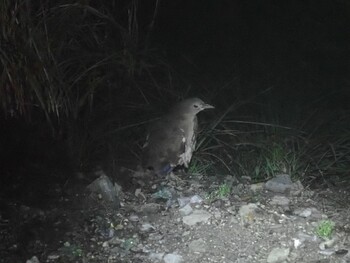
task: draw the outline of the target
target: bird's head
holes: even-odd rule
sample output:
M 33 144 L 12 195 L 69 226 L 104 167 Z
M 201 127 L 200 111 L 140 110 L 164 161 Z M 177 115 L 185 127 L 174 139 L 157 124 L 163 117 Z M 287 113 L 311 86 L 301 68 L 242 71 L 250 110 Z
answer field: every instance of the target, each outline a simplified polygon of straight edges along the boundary
M 191 114 L 195 115 L 201 111 L 207 109 L 212 109 L 216 107 L 206 103 L 200 99 L 198 98 L 190 98 L 185 100 L 184 100 L 177 105 L 176 110 L 180 112 L 183 112 L 187 114 Z

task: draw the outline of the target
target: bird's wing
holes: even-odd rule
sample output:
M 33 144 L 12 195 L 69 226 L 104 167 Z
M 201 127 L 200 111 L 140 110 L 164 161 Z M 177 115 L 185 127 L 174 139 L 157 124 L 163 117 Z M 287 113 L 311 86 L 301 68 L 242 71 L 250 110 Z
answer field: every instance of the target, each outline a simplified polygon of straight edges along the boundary
M 193 115 L 193 117 L 189 119 L 184 122 L 183 127 L 185 131 L 185 141 L 184 150 L 180 156 L 180 161 L 182 166 L 183 164 L 187 169 L 188 167 L 192 157 L 193 151 L 195 150 L 196 142 L 196 134 L 198 123 L 197 117 Z
M 144 167 L 149 168 L 149 167 L 153 168 L 156 172 L 164 169 L 169 170 L 163 167 L 174 167 L 179 165 L 179 155 L 185 151 L 184 131 L 176 125 L 172 120 L 163 119 L 162 120 L 154 124 L 151 129 L 148 136 L 148 140 L 145 145 L 144 150 L 144 156 L 143 163 Z

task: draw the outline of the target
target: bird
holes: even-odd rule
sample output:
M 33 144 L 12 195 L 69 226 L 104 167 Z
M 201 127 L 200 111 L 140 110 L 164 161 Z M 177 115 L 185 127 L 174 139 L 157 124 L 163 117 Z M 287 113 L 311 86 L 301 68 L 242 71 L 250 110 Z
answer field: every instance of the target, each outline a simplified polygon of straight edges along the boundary
M 143 148 L 142 165 L 147 171 L 151 171 L 158 176 L 168 175 L 175 167 L 180 166 L 188 167 L 196 146 L 196 136 L 198 124 L 197 115 L 200 112 L 207 109 L 212 109 L 215 107 L 197 98 L 188 98 L 178 103 L 165 115 L 150 125 L 148 134 Z

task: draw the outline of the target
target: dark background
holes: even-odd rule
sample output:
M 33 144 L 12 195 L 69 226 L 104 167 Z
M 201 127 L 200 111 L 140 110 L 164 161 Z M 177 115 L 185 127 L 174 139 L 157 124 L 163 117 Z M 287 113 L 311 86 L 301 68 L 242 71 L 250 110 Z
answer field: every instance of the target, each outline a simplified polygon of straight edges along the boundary
M 171 3 L 163 2 L 154 39 L 155 44 L 168 52 L 170 58 L 176 63 L 184 63 L 181 73 L 200 78 L 225 82 L 236 77 L 242 93 L 253 94 L 269 87 L 273 87 L 280 96 L 286 101 L 291 94 L 295 103 L 314 103 L 318 100 L 328 107 L 347 107 L 349 89 L 347 81 L 349 72 L 349 6 L 345 2 L 337 1 L 206 1 L 199 3 L 195 1 L 171 1 Z M 197 66 L 191 70 L 185 65 L 185 60 Z M 237 96 L 236 91 L 233 87 L 231 96 Z
M 267 130 L 265 126 L 253 126 L 252 122 L 286 126 L 304 137 L 304 142 L 317 141 L 316 145 L 347 145 L 349 140 L 349 119 L 350 79 L 349 75 L 350 29 L 350 4 L 346 1 L 238 1 L 234 0 L 206 1 L 101 1 L 72 1 L 42 2 L 3 1 L 2 6 L 2 24 L 1 51 L 2 73 L 0 93 L 1 106 L 1 165 L 3 186 L 15 184 L 32 174 L 37 182 L 57 180 L 63 183 L 71 172 L 90 170 L 99 165 L 104 165 L 111 175 L 118 178 L 118 167 L 125 165 L 135 168 L 139 162 L 141 149 L 148 123 L 162 114 L 175 102 L 187 97 L 196 96 L 216 106 L 216 111 L 203 117 L 204 124 L 214 120 L 251 122 L 251 125 L 236 125 L 230 128 L 245 134 L 237 137 L 245 141 L 256 141 L 258 137 L 285 136 L 284 131 Z M 221 146 L 236 144 L 231 139 L 220 138 Z M 349 160 L 347 150 L 341 154 L 345 165 Z M 219 121 L 218 129 L 226 129 L 225 123 Z M 346 174 L 349 168 L 342 168 Z

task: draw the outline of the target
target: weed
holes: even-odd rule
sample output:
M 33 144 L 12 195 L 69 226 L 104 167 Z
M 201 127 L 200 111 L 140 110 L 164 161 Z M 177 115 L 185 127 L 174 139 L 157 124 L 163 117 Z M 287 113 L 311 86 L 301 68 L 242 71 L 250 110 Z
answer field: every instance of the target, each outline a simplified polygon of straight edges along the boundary
M 329 220 L 324 220 L 320 222 L 316 229 L 316 234 L 320 237 L 324 239 L 329 239 L 331 236 L 334 230 L 335 224 L 333 221 Z
M 221 199 L 226 198 L 230 195 L 231 191 L 231 187 L 226 183 L 223 183 L 215 190 L 209 194 L 208 194 L 206 198 L 211 202 L 217 199 Z
M 276 142 L 266 146 L 262 149 L 262 153 L 255 168 L 254 178 L 264 177 L 266 178 L 270 178 L 274 176 L 279 173 L 287 173 L 292 175 L 295 170 L 297 166 L 297 155 L 293 152 L 289 152 L 284 145 Z
M 193 158 L 193 160 L 192 160 L 188 170 L 188 173 L 192 175 L 207 175 L 210 170 L 212 169 L 213 163 L 214 162 L 202 160 L 197 158 Z

